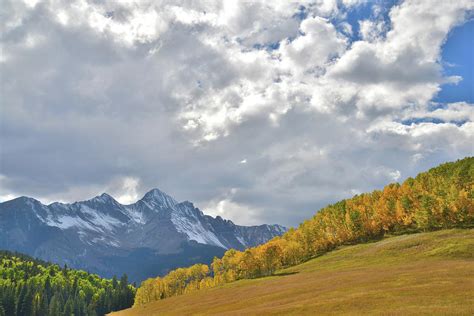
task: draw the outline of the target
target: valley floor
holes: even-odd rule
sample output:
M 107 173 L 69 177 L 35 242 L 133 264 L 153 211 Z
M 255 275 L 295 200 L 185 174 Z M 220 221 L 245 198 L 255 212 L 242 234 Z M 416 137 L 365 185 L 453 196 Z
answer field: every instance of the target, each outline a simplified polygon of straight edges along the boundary
M 279 271 L 277 276 L 235 282 L 216 288 L 204 290 L 151 303 L 143 307 L 134 308 L 114 313 L 113 316 L 150 315 L 318 315 L 324 314 L 377 315 L 474 315 L 474 229 L 467 230 L 445 230 L 434 232 L 392 237 L 376 242 L 343 247 L 300 265 Z

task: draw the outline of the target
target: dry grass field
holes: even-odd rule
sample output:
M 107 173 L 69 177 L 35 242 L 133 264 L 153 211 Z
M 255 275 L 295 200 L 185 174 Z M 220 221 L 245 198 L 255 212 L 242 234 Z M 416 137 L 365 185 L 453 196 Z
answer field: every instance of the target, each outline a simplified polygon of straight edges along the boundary
M 239 281 L 216 288 L 204 290 L 151 303 L 143 307 L 129 309 L 113 314 L 114 316 L 157 315 L 322 315 L 327 314 L 350 315 L 474 315 L 474 229 L 468 230 L 444 230 L 436 232 L 389 237 L 377 242 L 342 247 L 332 252 L 297 266 L 279 271 L 275 276 L 257 279 Z

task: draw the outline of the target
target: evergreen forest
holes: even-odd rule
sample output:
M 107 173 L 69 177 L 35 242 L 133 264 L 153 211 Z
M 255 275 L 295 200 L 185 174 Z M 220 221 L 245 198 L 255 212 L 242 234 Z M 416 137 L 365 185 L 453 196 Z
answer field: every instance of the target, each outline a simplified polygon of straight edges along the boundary
M 22 254 L 5 251 L 0 251 L 0 316 L 62 316 L 103 315 L 109 312 L 124 309 L 132 306 L 135 294 L 135 287 L 129 284 L 125 274 L 118 280 L 115 276 L 112 280 L 102 278 L 97 275 L 82 271 L 68 268 L 38 260 Z

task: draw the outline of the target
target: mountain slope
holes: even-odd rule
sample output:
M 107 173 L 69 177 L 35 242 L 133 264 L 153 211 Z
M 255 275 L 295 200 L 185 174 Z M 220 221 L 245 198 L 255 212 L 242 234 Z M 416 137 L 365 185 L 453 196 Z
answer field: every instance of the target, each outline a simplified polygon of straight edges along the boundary
M 446 163 L 422 173 L 413 178 L 409 178 L 401 184 L 396 183 L 387 185 L 383 190 L 357 195 L 350 199 L 340 201 L 322 209 L 312 218 L 304 222 L 296 229 L 291 229 L 281 237 L 277 237 L 264 244 L 243 251 L 229 250 L 220 258 L 215 258 L 210 266 L 195 265 L 190 267 L 177 269 L 162 277 L 144 281 L 137 291 L 134 306 L 141 306 L 153 301 L 213 287 L 243 279 L 249 279 L 272 275 L 277 269 L 293 266 L 330 251 L 339 246 L 381 239 L 385 234 L 400 234 L 451 228 L 474 228 L 474 157 L 469 157 L 452 163 Z
M 178 202 L 168 195 L 157 189 L 153 189 L 137 202 L 130 205 L 122 205 L 106 193 L 89 200 L 67 204 L 55 202 L 49 205 L 44 205 L 35 199 L 23 197 L 0 203 L 0 248 L 26 253 L 42 259 L 94 272 L 107 277 L 125 272 L 134 280 L 142 280 L 148 276 L 166 273 L 169 269 L 198 262 L 210 262 L 214 256 L 220 256 L 229 248 L 242 249 L 264 242 L 285 232 L 285 228 L 279 225 L 239 226 L 230 221 L 205 215 L 189 201 Z
M 276 275 L 264 278 L 237 281 L 214 288 L 193 292 L 111 314 L 115 316 L 162 315 L 189 315 L 194 314 L 217 315 L 275 315 L 366 314 L 421 315 L 472 315 L 474 311 L 474 278 L 474 229 L 464 230 L 456 229 L 386 238 L 377 242 L 343 247 L 297 266 L 278 271 Z

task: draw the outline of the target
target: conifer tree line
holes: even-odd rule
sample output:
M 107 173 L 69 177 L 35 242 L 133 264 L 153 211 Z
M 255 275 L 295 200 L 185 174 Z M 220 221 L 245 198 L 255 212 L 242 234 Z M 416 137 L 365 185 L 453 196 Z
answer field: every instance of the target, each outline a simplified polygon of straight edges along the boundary
M 401 184 L 395 183 L 371 193 L 357 195 L 350 199 L 343 200 L 320 210 L 314 217 L 305 221 L 296 229 L 291 229 L 281 237 L 277 237 L 262 245 L 242 251 L 228 250 L 222 258 L 215 258 L 210 265 L 197 264 L 187 268 L 179 268 L 162 277 L 148 279 L 142 283 L 136 294 L 134 306 L 139 306 L 149 302 L 205 288 L 213 287 L 241 279 L 254 278 L 271 275 L 278 269 L 299 264 L 342 245 L 353 244 L 382 238 L 385 234 L 401 234 L 451 228 L 474 228 L 474 156 L 456 162 L 443 164 L 424 173 L 419 174 L 416 178 L 409 178 Z
M 119 281 L 115 276 L 112 280 L 101 278 L 97 275 L 78 270 L 70 269 L 66 266 L 62 268 L 56 264 L 52 264 L 20 254 L 6 251 L 0 251 L 0 316 L 80 316 L 84 315 L 97 316 L 113 311 L 127 308 L 132 306 L 136 289 L 129 284 L 125 273 Z

